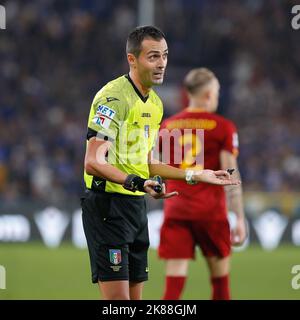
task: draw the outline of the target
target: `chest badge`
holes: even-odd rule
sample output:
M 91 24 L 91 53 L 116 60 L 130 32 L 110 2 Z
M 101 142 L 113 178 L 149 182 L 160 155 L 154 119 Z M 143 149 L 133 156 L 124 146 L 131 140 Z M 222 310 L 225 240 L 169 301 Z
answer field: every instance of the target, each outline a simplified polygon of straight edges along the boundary
M 144 128 L 144 134 L 145 138 L 149 138 L 150 136 L 150 126 L 149 125 L 145 125 Z

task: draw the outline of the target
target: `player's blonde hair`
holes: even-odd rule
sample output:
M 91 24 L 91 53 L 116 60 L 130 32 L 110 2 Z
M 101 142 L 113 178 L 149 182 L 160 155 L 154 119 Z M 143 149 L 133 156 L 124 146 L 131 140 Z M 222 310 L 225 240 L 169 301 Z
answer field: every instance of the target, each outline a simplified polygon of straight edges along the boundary
M 188 93 L 193 94 L 197 91 L 201 89 L 208 84 L 214 79 L 216 79 L 216 77 L 214 73 L 210 70 L 206 68 L 195 68 L 197 69 L 192 69 L 186 76 L 184 80 L 184 86 L 188 92 Z

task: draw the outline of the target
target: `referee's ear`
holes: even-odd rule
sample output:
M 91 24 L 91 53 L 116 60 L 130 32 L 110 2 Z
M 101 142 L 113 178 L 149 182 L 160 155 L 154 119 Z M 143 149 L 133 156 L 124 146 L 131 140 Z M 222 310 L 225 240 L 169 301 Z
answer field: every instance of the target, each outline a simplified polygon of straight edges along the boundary
M 137 60 L 134 54 L 130 53 L 127 53 L 127 60 L 130 67 L 131 68 L 135 69 L 136 67 L 136 62 Z

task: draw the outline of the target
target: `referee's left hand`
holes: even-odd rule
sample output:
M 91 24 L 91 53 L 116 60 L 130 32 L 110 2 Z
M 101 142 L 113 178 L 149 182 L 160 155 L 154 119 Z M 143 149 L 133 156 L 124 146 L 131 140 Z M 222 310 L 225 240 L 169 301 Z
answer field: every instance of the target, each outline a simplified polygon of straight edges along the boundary
M 205 170 L 199 170 L 194 172 L 193 179 L 194 181 L 207 183 L 212 184 L 225 186 L 230 185 L 237 185 L 241 184 L 241 181 L 237 179 L 232 179 L 229 173 L 225 170 L 219 170 L 215 171 L 207 169 L 203 169 Z
M 160 193 L 156 193 L 153 189 L 153 187 L 159 184 L 157 181 L 150 180 L 146 180 L 144 184 L 144 188 L 145 192 L 146 192 L 154 198 L 157 199 L 166 199 L 178 195 L 178 192 L 176 191 L 170 193 L 166 193 L 166 188 L 164 182 L 162 185 L 162 190 Z

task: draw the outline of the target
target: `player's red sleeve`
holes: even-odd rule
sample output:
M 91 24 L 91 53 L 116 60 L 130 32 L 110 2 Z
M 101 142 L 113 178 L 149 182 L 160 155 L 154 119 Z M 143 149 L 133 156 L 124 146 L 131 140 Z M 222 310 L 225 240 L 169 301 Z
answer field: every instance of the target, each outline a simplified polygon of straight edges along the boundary
M 225 136 L 223 145 L 222 149 L 228 151 L 236 156 L 238 156 L 239 150 L 239 146 L 238 135 L 237 130 L 235 126 L 232 122 L 228 121 L 226 124 L 225 128 L 226 128 L 225 132 Z

